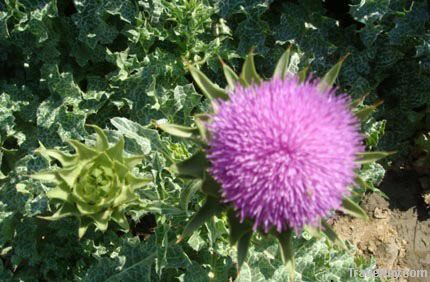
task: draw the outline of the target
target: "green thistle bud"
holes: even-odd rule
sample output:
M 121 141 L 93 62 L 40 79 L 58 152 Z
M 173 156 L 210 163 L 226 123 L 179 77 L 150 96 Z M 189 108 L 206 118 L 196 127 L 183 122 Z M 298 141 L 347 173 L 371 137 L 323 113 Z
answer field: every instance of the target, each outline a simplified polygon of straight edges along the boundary
M 54 149 L 46 149 L 41 143 L 36 152 L 49 160 L 56 159 L 62 166 L 58 169 L 41 172 L 31 177 L 43 181 L 53 183 L 56 187 L 47 192 L 47 197 L 52 201 L 60 201 L 62 206 L 51 216 L 41 217 L 48 220 L 57 220 L 69 216 L 75 216 L 80 220 L 79 237 L 83 236 L 91 223 L 95 225 L 97 229 L 103 232 L 107 230 L 109 221 L 113 220 L 125 231 L 129 231 L 129 225 L 124 212 L 132 206 L 138 206 L 141 202 L 135 190 L 146 185 L 151 179 L 135 177 L 131 171 L 133 167 L 142 161 L 143 156 L 124 157 L 124 141 L 122 137 L 114 146 L 109 146 L 107 137 L 103 130 L 96 126 L 91 126 L 96 131 L 97 137 L 95 147 L 86 145 L 76 140 L 70 140 L 69 144 L 74 148 L 76 154 L 70 154 Z

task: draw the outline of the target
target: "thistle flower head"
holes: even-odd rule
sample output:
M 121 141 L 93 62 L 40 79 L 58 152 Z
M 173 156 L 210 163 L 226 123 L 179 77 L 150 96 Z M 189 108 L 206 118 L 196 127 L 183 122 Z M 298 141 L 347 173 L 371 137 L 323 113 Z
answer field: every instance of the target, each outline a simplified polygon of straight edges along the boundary
M 328 215 L 329 211 L 340 207 L 343 198 L 349 194 L 347 187 L 353 183 L 356 155 L 363 150 L 359 128 L 359 122 L 349 108 L 349 99 L 344 95 L 336 96 L 333 90 L 322 90 L 314 80 L 301 83 L 295 78 L 288 78 L 284 80 L 276 79 L 246 88 L 238 86 L 229 94 L 230 100 L 217 102 L 216 111 L 209 127 L 212 137 L 209 143 L 208 157 L 211 163 L 210 173 L 221 185 L 224 200 L 233 204 L 241 219 L 250 218 L 254 223 L 254 230 L 258 227 L 263 228 L 266 233 L 273 226 L 280 232 L 290 227 L 299 232 L 306 224 L 317 225 L 320 218 Z

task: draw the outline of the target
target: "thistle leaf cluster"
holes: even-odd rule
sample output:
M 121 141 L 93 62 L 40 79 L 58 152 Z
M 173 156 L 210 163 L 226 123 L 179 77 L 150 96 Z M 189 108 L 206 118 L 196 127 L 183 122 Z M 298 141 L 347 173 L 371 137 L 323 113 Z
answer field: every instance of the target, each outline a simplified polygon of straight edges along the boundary
M 150 182 L 149 178 L 136 177 L 131 170 L 142 161 L 143 156 L 124 157 L 124 138 L 120 138 L 118 142 L 111 146 L 106 135 L 102 129 L 96 126 L 92 125 L 97 135 L 94 147 L 71 139 L 69 143 L 76 152 L 72 154 L 55 149 L 47 149 L 41 143 L 36 152 L 49 160 L 55 159 L 61 166 L 57 169 L 43 171 L 31 176 L 35 179 L 55 184 L 55 187 L 47 192 L 47 196 L 52 203 L 59 202 L 59 208 L 53 215 L 40 217 L 47 220 L 58 220 L 70 216 L 74 216 L 80 221 L 79 234 L 80 239 L 84 235 L 90 225 L 94 224 L 98 230 L 103 232 L 107 230 L 110 221 L 114 221 L 124 231 L 129 231 L 129 225 L 125 212 L 131 207 L 139 207 L 140 199 L 135 190 L 142 187 Z

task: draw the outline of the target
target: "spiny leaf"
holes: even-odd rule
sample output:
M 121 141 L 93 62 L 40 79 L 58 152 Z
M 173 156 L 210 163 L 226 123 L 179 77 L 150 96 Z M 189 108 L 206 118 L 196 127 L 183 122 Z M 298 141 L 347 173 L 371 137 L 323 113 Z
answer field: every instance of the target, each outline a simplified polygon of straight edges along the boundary
M 229 224 L 230 233 L 229 234 L 230 244 L 233 245 L 245 234 L 252 231 L 252 225 L 249 221 L 245 221 L 241 223 L 239 219 L 235 213 L 233 209 L 229 209 L 227 215 L 228 220 Z
M 309 70 L 309 66 L 304 67 L 302 70 L 300 70 L 298 74 L 299 82 L 304 82 L 306 80 L 308 71 Z
M 375 151 L 371 151 L 373 152 L 367 152 L 359 153 L 358 155 L 358 159 L 356 162 L 359 164 L 365 164 L 374 162 L 386 157 L 387 157 L 396 153 L 396 152 L 393 151 L 389 152 Z
M 366 106 L 360 109 L 355 112 L 356 117 L 360 119 L 362 121 L 366 120 L 376 109 L 376 107 L 372 106 Z
M 245 262 L 249 247 L 251 238 L 252 238 L 253 233 L 252 231 L 246 233 L 238 239 L 237 246 L 237 253 L 238 267 L 239 271 L 240 269 L 244 262 Z
M 238 76 L 230 66 L 229 66 L 220 58 L 221 63 L 223 68 L 224 75 L 227 81 L 230 90 L 233 90 L 238 82 L 239 81 L 239 77 Z
M 245 82 L 248 86 L 254 83 L 259 84 L 262 80 L 256 70 L 254 60 L 254 55 L 252 51 L 246 56 L 246 57 L 245 61 L 243 65 L 241 74 L 240 75 L 241 80 Z
M 201 137 L 204 142 L 208 142 L 210 139 L 210 133 L 206 126 L 206 125 L 210 120 L 210 116 L 206 114 L 198 114 L 194 116 L 194 118 L 195 122 L 198 129 Z
M 363 179 L 362 177 L 358 176 L 356 176 L 355 181 L 355 182 L 358 186 L 364 190 L 367 190 L 368 189 L 368 185 L 367 184 Z
M 339 60 L 339 62 L 334 65 L 324 76 L 318 86 L 321 91 L 326 91 L 332 88 L 339 73 L 342 65 L 343 63 L 349 55 L 350 54 L 347 54 Z
M 322 227 L 323 227 L 321 231 L 324 233 L 329 240 L 342 249 L 346 249 L 346 246 L 343 240 L 342 241 L 328 223 L 324 220 L 322 220 L 321 223 Z
M 112 214 L 112 218 L 124 231 L 128 231 L 129 229 L 129 224 L 125 215 L 124 212 L 119 211 L 119 209 L 116 209 Z
M 46 149 L 44 145 L 40 142 L 39 143 L 39 148 L 35 150 L 35 153 L 40 155 L 49 161 L 52 160 L 49 158 L 53 158 L 59 161 L 63 167 L 69 166 L 69 165 L 73 164 L 75 160 L 75 156 L 68 154 L 56 149 Z
M 131 174 L 128 174 L 126 178 L 129 185 L 132 190 L 143 187 L 150 183 L 152 180 L 152 178 L 146 177 L 137 177 Z
M 185 126 L 173 124 L 165 123 L 157 123 L 156 121 L 156 127 L 171 135 L 182 138 L 188 138 L 195 137 L 199 132 L 198 128 L 187 127 Z
M 38 216 L 38 218 L 39 218 L 51 221 L 55 221 L 66 217 L 73 216 L 77 215 L 78 213 L 77 209 L 72 205 L 70 204 L 64 203 L 53 215 L 49 216 Z
M 81 215 L 82 216 L 87 216 L 92 215 L 100 211 L 101 208 L 97 206 L 83 202 L 84 201 L 76 201 L 76 203 L 75 204 L 77 209 Z M 76 193 L 73 195 L 76 196 Z
M 145 156 L 141 155 L 136 156 L 128 157 L 124 158 L 124 163 L 131 169 L 137 165 L 142 163 L 142 162 L 145 158 Z
M 108 226 L 109 218 L 110 220 L 113 211 L 111 210 L 107 210 L 102 212 L 100 212 L 92 215 L 90 216 L 94 219 L 94 223 L 98 229 L 102 232 L 104 232 L 107 230 Z
M 188 205 L 193 195 L 199 190 L 200 190 L 202 185 L 203 181 L 202 179 L 199 179 L 192 182 L 192 183 L 185 188 L 182 189 L 180 196 L 180 204 L 181 208 L 187 212 L 188 210 Z
M 283 54 L 277 63 L 273 76 L 274 77 L 282 79 L 284 79 L 288 73 L 288 69 L 290 62 L 291 50 L 291 46 L 288 47 L 288 48 Z
M 206 155 L 203 151 L 199 151 L 190 158 L 184 161 L 174 164 L 169 169 L 174 173 L 178 174 L 179 176 L 186 177 L 199 178 L 203 178 L 204 174 L 206 170 L 209 165 Z
M 59 179 L 55 171 L 44 171 L 36 173 L 30 176 L 32 177 L 30 178 L 44 182 L 52 183 L 56 183 L 60 180 Z
M 87 125 L 87 127 L 89 127 L 93 128 L 96 132 L 96 148 L 99 150 L 106 150 L 109 146 L 108 138 L 107 137 L 104 131 L 99 127 L 95 125 Z
M 112 206 L 114 207 L 118 207 L 124 204 L 132 202 L 135 202 L 138 198 L 134 192 L 134 191 L 131 186 L 127 186 L 129 187 L 124 187 L 121 191 L 121 193 L 117 196 L 113 202 Z
M 342 203 L 342 207 L 341 210 L 345 213 L 350 215 L 354 217 L 360 218 L 366 220 L 368 220 L 368 216 L 364 210 L 357 204 L 349 198 L 344 198 Z
M 123 162 L 123 155 L 125 142 L 124 137 L 121 136 L 116 144 L 107 150 L 106 153 L 111 159 Z
M 62 200 L 66 202 L 72 202 L 70 198 L 71 196 L 71 195 L 70 191 L 68 191 L 60 186 L 58 186 L 50 190 L 46 193 L 48 198 L 53 199 L 57 199 Z
M 196 214 L 192 217 L 185 227 L 181 237 L 177 240 L 178 244 L 184 238 L 189 236 L 209 219 L 213 216 L 219 213 L 223 208 L 217 199 L 211 197 L 207 197 L 206 201 Z
M 99 153 L 95 150 L 80 142 L 76 140 L 69 140 L 68 143 L 74 148 L 76 152 L 79 156 L 79 158 L 81 161 L 85 160 L 89 160 L 97 156 L 98 154 Z
M 85 234 L 88 229 L 88 228 L 91 223 L 91 221 L 87 218 L 84 218 L 80 219 L 80 225 L 78 231 L 78 238 L 81 239 Z
M 61 170 L 61 173 L 58 174 L 61 179 L 65 181 L 69 187 L 73 187 L 77 178 L 78 178 L 81 173 L 82 165 L 81 166 L 73 167 Z
M 372 105 L 367 105 L 362 108 L 355 111 L 355 115 L 362 121 L 364 121 L 376 110 L 378 106 L 379 106 L 384 102 L 381 100 L 379 101 L 378 101 Z
M 294 251 L 292 243 L 293 237 L 293 229 L 289 229 L 281 233 L 277 233 L 276 235 L 278 239 L 280 245 L 282 257 L 284 263 L 289 271 L 290 281 L 294 281 L 295 271 L 295 264 Z
M 206 193 L 209 196 L 217 198 L 220 198 L 220 193 L 221 187 L 220 185 L 213 177 L 206 173 L 204 179 L 204 181 L 202 185 L 202 192 Z
M 353 109 L 357 108 L 357 107 L 363 103 L 365 99 L 369 94 L 370 93 L 368 93 L 364 95 L 359 98 L 356 99 L 351 102 L 350 107 Z
M 210 81 L 208 77 L 202 72 L 190 64 L 188 64 L 188 68 L 194 80 L 202 91 L 206 96 L 209 100 L 220 99 L 227 100 L 228 98 L 227 92 L 214 83 Z

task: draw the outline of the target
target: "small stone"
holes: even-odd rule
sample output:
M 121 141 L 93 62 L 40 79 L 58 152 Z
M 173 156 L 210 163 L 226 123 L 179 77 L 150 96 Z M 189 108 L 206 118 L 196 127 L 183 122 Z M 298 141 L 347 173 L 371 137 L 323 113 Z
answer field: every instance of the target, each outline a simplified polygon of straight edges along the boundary
M 389 213 L 390 213 L 388 209 L 375 208 L 374 213 L 373 211 L 374 218 L 381 219 L 387 218 L 389 217 Z
M 371 242 L 370 240 L 369 245 L 367 248 L 367 249 L 370 253 L 375 254 L 376 248 L 375 244 L 372 240 Z
M 367 249 L 366 248 L 365 244 L 363 243 L 365 242 L 360 241 L 357 245 L 358 249 L 363 250 Z
M 430 191 L 428 190 L 426 191 L 424 191 L 422 195 L 423 198 L 426 205 L 429 206 L 430 206 Z

